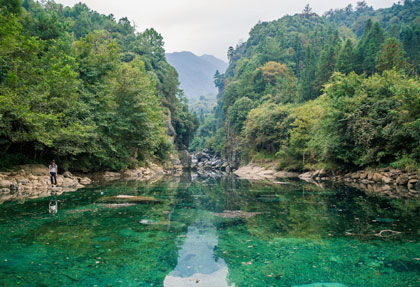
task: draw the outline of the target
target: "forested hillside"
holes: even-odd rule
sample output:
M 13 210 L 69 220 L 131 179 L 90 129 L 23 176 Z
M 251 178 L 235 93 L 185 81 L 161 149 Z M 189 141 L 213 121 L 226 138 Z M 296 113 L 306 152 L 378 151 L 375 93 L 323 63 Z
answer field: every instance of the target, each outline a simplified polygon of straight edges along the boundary
M 0 2 L 0 159 L 2 167 L 14 164 L 34 162 L 44 163 L 54 158 L 66 169 L 85 170 L 123 169 L 147 160 L 164 160 L 178 148 L 187 146 L 195 125 L 195 118 L 190 114 L 185 100 L 179 94 L 177 72 L 166 62 L 162 36 L 152 29 L 138 33 L 127 18 L 117 20 L 111 15 L 103 15 L 91 10 L 85 4 L 78 4 L 73 7 L 64 7 L 51 1 L 41 3 L 30 0 L 8 0 Z
M 214 116 L 208 118 L 198 131 L 199 137 L 195 141 L 198 148 L 209 147 L 235 163 L 261 160 L 276 161 L 280 169 L 301 170 L 317 168 L 348 169 L 390 165 L 404 169 L 418 169 L 420 160 L 420 84 L 418 80 L 419 65 L 420 13 L 420 1 L 405 1 L 386 9 L 374 10 L 364 2 L 360 2 L 357 7 L 348 6 L 344 9 L 329 11 L 323 16 L 315 15 L 307 5 L 302 13 L 269 22 L 262 22 L 253 27 L 247 41 L 228 50 L 229 66 L 225 74 L 216 76 L 215 83 L 219 90 L 219 101 Z

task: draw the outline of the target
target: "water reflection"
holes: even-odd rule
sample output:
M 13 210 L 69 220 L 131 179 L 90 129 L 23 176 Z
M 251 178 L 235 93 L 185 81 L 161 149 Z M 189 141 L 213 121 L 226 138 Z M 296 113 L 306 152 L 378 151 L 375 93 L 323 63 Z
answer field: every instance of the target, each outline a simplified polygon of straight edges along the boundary
M 203 286 L 210 286 L 208 287 L 218 286 L 222 287 L 226 286 L 230 286 L 227 281 L 228 269 L 225 261 L 221 258 L 217 258 L 214 252 L 218 242 L 217 230 L 210 217 L 203 214 L 193 224 L 189 226 L 186 236 L 178 252 L 178 262 L 174 270 L 165 277 L 164 284 L 165 287 Z
M 198 180 L 171 178 L 161 182 L 151 183 L 121 182 L 111 185 L 82 190 L 57 196 L 60 205 L 56 216 L 50 216 L 46 208 L 51 198 L 30 199 L 23 203 L 9 202 L 0 205 L 0 286 L 135 286 L 268 286 L 347 286 L 400 287 L 417 286 L 420 267 L 418 233 L 419 203 L 412 200 L 378 198 L 348 187 L 334 186 L 321 187 L 297 181 L 279 185 L 243 181 L 232 178 Z M 118 195 L 154 197 L 159 201 L 137 203 L 116 201 L 103 204 L 104 197 L 112 198 Z M 380 236 L 382 230 L 392 230 L 400 233 L 384 232 Z M 250 217 L 238 216 L 244 214 L 256 214 Z M 233 216 L 227 211 L 238 211 Z

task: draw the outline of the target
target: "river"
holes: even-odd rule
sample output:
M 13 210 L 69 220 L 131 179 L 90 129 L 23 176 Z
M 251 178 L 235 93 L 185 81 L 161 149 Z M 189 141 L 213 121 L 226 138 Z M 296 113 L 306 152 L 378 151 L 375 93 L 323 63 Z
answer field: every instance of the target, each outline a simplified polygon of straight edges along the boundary
M 192 180 L 188 174 L 181 177 L 172 177 L 153 183 L 121 182 L 79 190 L 58 196 L 58 212 L 55 216 L 48 213 L 50 197 L 26 200 L 22 202 L 6 202 L 0 206 L 0 286 L 164 286 L 168 287 L 201 286 L 217 287 L 230 286 L 311 286 L 316 287 L 369 286 L 419 286 L 420 260 L 420 245 L 418 239 L 419 203 L 414 200 L 375 197 L 348 187 L 333 186 L 324 188 L 299 181 L 285 183 L 251 182 L 234 178 Z M 146 196 L 146 201 L 128 204 L 116 195 Z

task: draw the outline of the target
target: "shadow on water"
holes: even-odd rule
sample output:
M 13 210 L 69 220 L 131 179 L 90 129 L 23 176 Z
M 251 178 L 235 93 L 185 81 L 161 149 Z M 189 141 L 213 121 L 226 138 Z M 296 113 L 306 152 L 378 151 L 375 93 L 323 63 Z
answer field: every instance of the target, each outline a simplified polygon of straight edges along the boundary
M 358 190 L 345 187 L 332 187 L 322 188 L 298 181 L 278 185 L 265 182 L 251 182 L 229 177 L 216 179 L 191 177 L 187 174 L 180 178 L 170 178 L 154 183 L 122 182 L 58 195 L 59 210 L 55 216 L 48 213 L 48 205 L 52 197 L 32 199 L 22 203 L 6 202 L 0 206 L 0 286 L 7 286 L 194 286 L 390 286 L 417 286 L 420 271 L 419 266 L 418 222 L 419 208 L 418 202 L 411 200 L 382 198 L 369 196 Z M 122 202 L 116 195 L 138 196 L 142 202 Z M 388 232 L 378 236 L 381 230 L 392 230 L 398 233 Z

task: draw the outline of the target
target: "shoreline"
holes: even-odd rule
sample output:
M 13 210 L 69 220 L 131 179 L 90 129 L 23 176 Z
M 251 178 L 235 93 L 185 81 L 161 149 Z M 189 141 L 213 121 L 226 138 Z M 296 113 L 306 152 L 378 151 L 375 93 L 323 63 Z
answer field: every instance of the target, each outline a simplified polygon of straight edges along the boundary
M 273 168 L 267 168 L 254 164 L 250 164 L 242 166 L 233 173 L 240 178 L 253 181 L 264 180 L 274 181 L 280 178 L 298 178 L 307 182 L 322 186 L 326 182 L 339 183 L 362 190 L 370 194 L 378 194 L 394 198 L 400 197 L 411 198 L 420 198 L 420 175 L 416 173 L 408 173 L 392 168 L 372 169 L 362 170 L 350 173 L 342 174 L 334 174 L 323 169 L 301 173 L 282 171 L 278 171 Z
M 57 195 L 87 187 L 97 183 L 107 183 L 122 180 L 148 181 L 161 179 L 165 176 L 177 176 L 183 173 L 182 167 L 166 168 L 156 164 L 151 164 L 147 167 L 143 167 L 117 172 L 106 171 L 84 174 L 74 174 L 67 172 L 57 175 L 57 186 L 51 186 L 47 167 L 39 164 L 18 165 L 18 171 L 6 172 L 0 172 L 0 204 L 7 201 L 13 200 L 17 201 L 32 198 L 47 197 L 53 193 Z M 342 184 L 359 189 L 369 194 L 375 194 L 395 198 L 420 198 L 420 175 L 415 173 L 406 173 L 396 169 L 388 168 L 363 170 L 345 174 L 335 174 L 322 169 L 303 173 L 280 171 L 275 170 L 274 167 L 263 167 L 252 163 L 241 167 L 233 172 L 238 178 L 253 181 L 269 181 L 275 183 L 283 183 L 281 179 L 293 178 L 302 180 L 323 187 L 329 182 Z
M 59 195 L 65 192 L 69 192 L 84 188 L 96 183 L 104 183 L 121 180 L 129 180 L 148 181 L 161 178 L 166 175 L 176 175 L 183 171 L 178 168 L 166 169 L 156 164 L 152 164 L 148 167 L 142 167 L 134 169 L 130 169 L 120 172 L 112 172 L 108 171 L 82 174 L 73 174 L 69 171 L 57 175 L 57 185 L 50 184 L 50 177 L 46 166 L 38 164 L 28 164 L 19 166 L 17 171 L 6 171 L 0 172 L 0 204 L 12 200 L 20 201 L 29 198 L 49 197 L 52 193 Z

